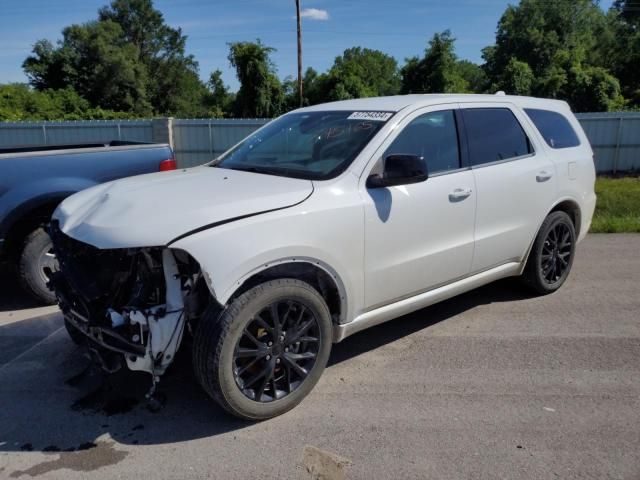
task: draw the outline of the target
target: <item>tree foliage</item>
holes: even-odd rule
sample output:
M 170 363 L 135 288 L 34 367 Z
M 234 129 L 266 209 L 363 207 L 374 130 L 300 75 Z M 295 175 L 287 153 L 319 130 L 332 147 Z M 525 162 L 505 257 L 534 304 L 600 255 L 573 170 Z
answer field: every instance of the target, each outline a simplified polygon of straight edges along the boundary
M 487 81 L 486 76 L 480 67 L 468 61 L 458 59 L 455 53 L 455 39 L 448 29 L 442 32 L 434 34 L 422 58 L 416 57 L 409 58 L 401 71 L 402 77 L 401 93 L 456 93 L 479 92 L 483 91 Z
M 114 0 L 109 6 L 100 9 L 98 19 L 81 25 L 71 25 L 62 31 L 62 40 L 55 46 L 46 40 L 40 40 L 35 44 L 32 54 L 25 60 L 23 67 L 32 85 L 39 90 L 71 87 L 93 105 L 103 108 L 131 112 L 137 115 L 158 114 L 188 116 L 202 112 L 207 91 L 205 86 L 198 77 L 198 65 L 192 56 L 184 54 L 186 38 L 179 29 L 174 29 L 165 24 L 161 13 L 153 8 L 152 0 Z
M 503 90 L 508 93 L 565 99 L 577 111 L 640 108 L 640 0 L 615 0 L 607 13 L 602 10 L 598 0 L 520 0 L 517 4 L 508 6 L 498 22 L 495 43 L 483 49 L 484 65 L 458 59 L 455 50 L 455 39 L 449 30 L 433 34 L 422 56 L 409 57 L 400 68 L 396 60 L 383 52 L 357 46 L 343 51 L 325 73 L 307 67 L 303 77 L 303 103 L 307 105 L 336 100 L 407 93 L 477 93 Z M 271 56 L 275 50 L 259 41 L 230 43 L 228 59 L 239 81 L 239 90 L 233 94 L 224 83 L 221 70 L 214 70 L 206 83 L 200 79 L 196 60 L 185 52 L 187 39 L 180 29 L 169 26 L 150 0 L 112 0 L 110 4 L 100 9 L 95 20 L 63 28 L 61 40 L 54 44 L 47 40 L 38 40 L 23 66 L 32 88 L 22 85 L 0 85 L 0 119 L 108 118 L 119 115 L 134 117 L 157 115 L 184 117 L 272 117 L 299 107 L 297 82 L 292 76 L 280 81 Z
M 606 15 L 594 0 L 522 0 L 518 6 L 509 5 L 499 21 L 495 45 L 484 49 L 483 55 L 486 62 L 484 67 L 492 83 L 492 88 L 504 90 L 509 93 L 566 99 L 577 111 L 594 110 L 605 110 L 622 107 L 624 103 L 619 82 L 602 63 L 607 54 L 602 54 L 610 26 Z
M 259 39 L 255 42 L 237 42 L 229 44 L 230 51 L 228 57 L 229 62 L 235 69 L 240 86 L 233 104 L 234 115 L 241 117 L 272 117 L 281 113 L 284 106 L 284 93 L 282 85 L 277 76 L 275 66 L 270 58 L 270 54 L 276 49 L 266 46 Z
M 0 86 L 0 121 L 22 121 L 55 120 L 109 119 L 122 118 L 129 118 L 132 116 L 127 113 L 117 112 L 91 107 L 89 102 L 72 89 L 68 88 L 57 90 L 35 90 L 24 84 L 9 84 Z
M 345 50 L 341 56 L 335 58 L 334 63 L 328 72 L 314 79 L 306 79 L 309 84 L 309 98 L 312 104 L 322 101 L 332 101 L 367 97 L 393 95 L 398 93 L 400 88 L 400 79 L 397 61 L 392 57 L 380 51 L 366 48 L 356 47 Z M 307 75 L 311 75 L 312 71 L 307 70 Z

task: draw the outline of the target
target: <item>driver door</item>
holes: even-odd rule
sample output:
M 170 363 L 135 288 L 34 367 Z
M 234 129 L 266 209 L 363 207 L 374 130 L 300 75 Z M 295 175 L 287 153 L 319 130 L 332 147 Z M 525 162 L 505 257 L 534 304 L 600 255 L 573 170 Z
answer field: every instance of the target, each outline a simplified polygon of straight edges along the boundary
M 456 108 L 451 106 L 441 106 L 418 110 L 402 121 L 395 136 L 386 140 L 377 154 L 377 161 L 368 167 L 361 181 L 365 205 L 365 304 L 367 309 L 372 309 L 437 287 L 465 276 L 470 272 L 474 246 L 475 196 L 474 176 L 466 164 L 458 136 Z M 405 154 L 423 156 L 426 160 L 429 178 L 424 182 L 383 188 L 369 188 L 365 186 L 366 178 L 380 168 L 381 159 L 391 154 Z

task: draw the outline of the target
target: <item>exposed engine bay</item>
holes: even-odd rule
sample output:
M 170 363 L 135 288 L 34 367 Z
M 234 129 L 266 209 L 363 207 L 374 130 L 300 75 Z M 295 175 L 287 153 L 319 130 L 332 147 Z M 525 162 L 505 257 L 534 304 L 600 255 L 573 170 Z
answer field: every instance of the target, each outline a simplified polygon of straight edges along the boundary
M 153 386 L 172 362 L 181 343 L 186 329 L 191 329 L 203 311 L 209 297 L 198 263 L 184 251 L 162 247 L 102 250 L 74 239 L 62 233 L 54 220 L 49 228 L 60 270 L 52 276 L 50 286 L 55 292 L 68 328 L 73 328 L 85 336 L 90 350 L 106 371 L 114 372 L 123 366 L 122 359 L 130 370 L 144 371 L 152 374 Z

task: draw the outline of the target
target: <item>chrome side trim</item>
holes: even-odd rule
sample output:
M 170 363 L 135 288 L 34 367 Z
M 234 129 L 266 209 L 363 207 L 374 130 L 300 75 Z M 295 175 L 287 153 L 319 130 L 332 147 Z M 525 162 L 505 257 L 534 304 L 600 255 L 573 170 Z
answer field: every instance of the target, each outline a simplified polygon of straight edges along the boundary
M 399 301 L 364 313 L 360 315 L 350 322 L 342 325 L 334 325 L 333 336 L 334 343 L 339 342 L 351 335 L 365 329 L 393 319 L 420 309 L 502 278 L 519 274 L 521 262 L 510 262 L 462 279 L 455 282 Z

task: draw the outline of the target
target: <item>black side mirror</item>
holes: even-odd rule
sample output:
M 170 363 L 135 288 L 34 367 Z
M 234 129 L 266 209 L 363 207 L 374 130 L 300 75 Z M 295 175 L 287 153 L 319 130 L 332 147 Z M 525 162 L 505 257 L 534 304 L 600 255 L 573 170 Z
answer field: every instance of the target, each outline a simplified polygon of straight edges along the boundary
M 383 171 L 382 175 L 378 174 L 372 174 L 367 180 L 366 186 L 369 188 L 378 188 L 424 182 L 428 177 L 427 166 L 424 158 L 416 155 L 400 154 L 394 154 L 387 156 L 384 160 Z

